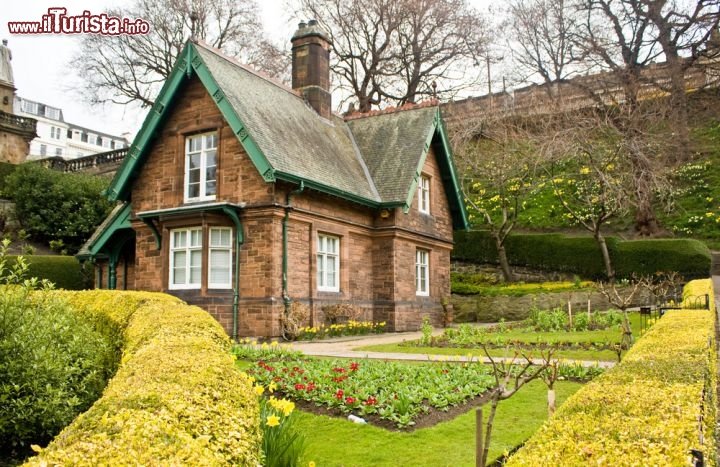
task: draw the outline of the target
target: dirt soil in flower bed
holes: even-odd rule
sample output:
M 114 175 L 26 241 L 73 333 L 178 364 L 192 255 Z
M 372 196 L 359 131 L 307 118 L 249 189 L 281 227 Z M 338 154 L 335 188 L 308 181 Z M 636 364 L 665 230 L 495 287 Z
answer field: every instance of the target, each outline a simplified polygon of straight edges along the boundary
M 403 428 L 399 428 L 394 421 L 383 419 L 378 414 L 373 414 L 362 416 L 368 424 L 391 431 L 406 432 L 410 432 L 418 429 L 431 427 L 439 423 L 451 420 L 465 413 L 471 409 L 484 405 L 489 399 L 488 395 L 484 394 L 456 406 L 450 406 L 447 411 L 444 411 L 430 407 L 427 413 L 417 415 L 413 420 L 416 424 Z M 333 417 L 347 419 L 349 413 L 343 413 L 340 409 L 318 406 L 309 401 L 301 401 L 294 400 L 297 408 L 305 412 L 317 415 L 325 415 Z

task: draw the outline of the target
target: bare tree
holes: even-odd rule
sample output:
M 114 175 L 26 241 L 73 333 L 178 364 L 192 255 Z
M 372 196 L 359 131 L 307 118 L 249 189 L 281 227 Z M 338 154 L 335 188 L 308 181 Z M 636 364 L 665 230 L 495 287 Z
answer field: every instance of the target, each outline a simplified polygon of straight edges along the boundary
M 92 103 L 114 103 L 119 104 L 138 103 L 142 106 L 151 106 L 156 96 L 191 34 L 226 53 L 271 75 L 277 76 L 284 74 L 287 61 L 281 52 L 259 33 L 262 29 L 259 19 L 258 4 L 253 0 L 135 0 L 130 6 L 105 11 L 109 15 L 123 18 L 140 18 L 150 23 L 151 29 L 148 34 L 130 35 L 84 35 L 78 51 L 72 60 L 72 68 L 83 71 L 81 78 L 84 82 L 83 96 Z
M 535 150 L 529 142 L 531 138 L 521 126 L 510 119 L 487 118 L 479 122 L 458 123 L 454 127 L 452 141 L 455 152 L 455 160 L 462 173 L 463 189 L 466 203 L 471 209 L 471 220 L 477 219 L 477 223 L 489 228 L 496 245 L 500 267 L 506 282 L 512 282 L 514 278 L 509 263 L 505 247 L 505 242 L 517 223 L 533 185 L 533 178 L 535 171 Z
M 627 310 L 631 305 L 637 296 L 643 289 L 647 289 L 650 279 L 646 277 L 640 277 L 620 284 L 599 282 L 597 284 L 598 291 L 607 299 L 609 303 L 621 310 L 623 314 L 622 332 L 623 332 L 621 344 L 618 348 L 618 359 L 620 359 L 620 353 L 624 350 L 629 349 L 633 342 L 632 328 L 629 319 Z
M 316 19 L 328 30 L 332 41 L 332 69 L 340 81 L 339 85 L 358 101 L 359 111 L 365 112 L 387 99 L 398 105 L 414 102 L 424 95 L 452 96 L 461 89 L 477 82 L 480 74 L 470 72 L 487 48 L 487 28 L 481 15 L 467 5 L 466 0 L 369 0 L 365 2 L 349 2 L 342 0 L 300 0 L 300 14 Z
M 547 92 L 553 97 L 559 97 L 560 83 L 577 74 L 580 58 L 576 54 L 574 41 L 578 20 L 571 0 L 512 0 L 508 6 L 508 38 L 515 65 L 524 75 L 520 77 L 521 82 L 538 77 L 545 83 Z
M 553 350 L 541 353 L 541 360 L 539 364 L 523 353 L 518 352 L 510 359 L 497 359 L 490 356 L 486 345 L 482 343 L 482 347 L 487 359 L 491 364 L 495 381 L 493 387 L 488 390 L 490 406 L 490 412 L 486 422 L 484 436 L 479 435 L 478 444 L 482 448 L 478 450 L 479 458 L 475 460 L 477 466 L 486 466 L 489 452 L 494 419 L 500 401 L 508 399 L 514 395 L 522 386 L 535 379 L 541 378 L 553 361 L 552 356 Z
M 717 31 L 720 14 L 720 0 L 699 0 L 695 2 L 680 2 L 664 0 L 632 0 L 632 4 L 636 14 L 646 18 L 653 28 L 653 35 L 664 56 L 665 62 L 665 79 L 669 81 L 669 86 L 662 86 L 670 89 L 669 118 L 676 136 L 673 148 L 676 154 L 672 155 L 676 162 L 686 162 L 690 147 L 690 134 L 688 120 L 689 113 L 687 95 L 686 74 L 689 69 L 696 66 L 700 58 L 714 58 L 714 56 L 708 57 L 708 53 L 715 55 L 719 51 L 706 48 L 713 33 Z
M 590 232 L 597 243 L 601 252 L 608 280 L 614 282 L 615 272 L 603 232 L 608 222 L 627 213 L 632 205 L 632 184 L 631 173 L 622 143 L 622 136 L 610 122 L 601 120 L 592 112 L 570 114 L 566 120 L 574 123 L 561 124 L 562 129 L 552 134 L 544 144 L 543 151 L 548 162 L 548 174 L 555 195 L 570 218 Z

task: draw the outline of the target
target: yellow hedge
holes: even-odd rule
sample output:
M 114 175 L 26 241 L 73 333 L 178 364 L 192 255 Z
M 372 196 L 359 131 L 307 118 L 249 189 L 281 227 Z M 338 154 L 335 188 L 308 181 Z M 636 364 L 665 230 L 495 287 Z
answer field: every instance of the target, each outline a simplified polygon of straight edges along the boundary
M 151 293 L 98 291 L 70 292 L 56 292 L 75 308 L 87 314 L 89 319 L 101 324 L 109 334 L 122 332 L 122 354 L 119 369 L 108 385 L 101 399 L 59 434 L 49 446 L 25 464 L 29 466 L 62 465 L 259 465 L 261 461 L 261 436 L 258 403 L 248 376 L 237 370 L 230 352 L 230 341 L 218 323 L 204 311 L 167 295 Z
M 507 466 L 642 465 L 690 465 L 690 449 L 703 451 L 707 466 L 716 466 L 714 430 L 717 406 L 715 392 L 717 377 L 714 325 L 715 307 L 712 299 L 711 310 L 671 310 L 649 330 L 628 352 L 622 362 L 583 388 L 565 402 L 556 413 L 508 462 Z M 692 281 L 686 286 L 685 295 L 709 294 L 713 298 L 712 283 L 709 279 Z

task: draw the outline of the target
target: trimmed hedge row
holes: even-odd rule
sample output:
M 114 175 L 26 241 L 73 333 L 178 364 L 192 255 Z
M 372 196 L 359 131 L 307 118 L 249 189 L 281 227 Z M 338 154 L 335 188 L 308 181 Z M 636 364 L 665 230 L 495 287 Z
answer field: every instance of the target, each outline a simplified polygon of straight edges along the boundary
M 93 269 L 90 268 L 86 271 L 76 258 L 69 256 L 37 255 L 22 255 L 28 265 L 28 270 L 27 277 L 36 277 L 39 279 L 47 279 L 55 284 L 55 288 L 69 290 L 81 290 L 88 289 L 93 287 Z M 8 267 L 12 267 L 17 257 L 18 256 L 6 256 Z
M 717 403 L 715 395 L 717 380 L 717 361 L 714 326 L 715 304 L 711 298 L 711 310 L 671 310 L 650 329 L 627 353 L 622 362 L 584 387 L 565 402 L 551 419 L 507 462 L 506 466 L 639 465 L 690 465 L 690 449 L 702 450 L 707 465 L 715 465 L 716 455 L 714 428 L 717 417 Z M 708 294 L 713 297 L 711 279 L 692 281 L 686 286 L 684 296 Z
M 630 278 L 633 274 L 650 275 L 660 272 L 676 271 L 686 279 L 704 278 L 710 276 L 711 262 L 711 254 L 706 245 L 695 239 L 663 239 L 623 241 L 610 236 L 606 240 L 618 278 Z M 553 233 L 549 234 L 513 234 L 506 239 L 506 248 L 509 260 L 512 265 L 544 270 L 573 273 L 589 279 L 601 279 L 606 276 L 601 253 L 595 240 L 591 236 L 571 237 L 562 234 Z M 452 255 L 453 259 L 477 263 L 498 264 L 498 258 L 494 241 L 488 231 L 457 231 L 454 236 L 455 246 Z
M 175 298 L 160 293 L 99 291 L 54 292 L 89 319 L 97 323 L 113 342 L 122 343 L 122 355 L 120 365 L 101 398 L 25 465 L 123 465 L 129 463 L 140 465 L 259 465 L 262 460 L 258 402 L 249 377 L 236 369 L 230 350 L 230 340 L 216 320 L 199 308 L 187 305 Z

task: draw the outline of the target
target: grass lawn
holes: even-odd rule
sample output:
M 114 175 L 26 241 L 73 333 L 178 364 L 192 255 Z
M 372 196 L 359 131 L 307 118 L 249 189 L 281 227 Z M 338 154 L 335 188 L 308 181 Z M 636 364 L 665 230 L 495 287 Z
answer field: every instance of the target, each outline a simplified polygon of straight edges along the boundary
M 573 343 L 593 343 L 620 342 L 622 336 L 619 327 L 608 328 L 604 330 L 586 331 L 558 331 L 540 332 L 531 330 L 527 328 L 516 327 L 501 332 L 489 333 L 484 336 L 488 342 L 522 342 L 531 344 L 538 343 L 566 342 Z M 353 350 L 367 351 L 447 355 L 463 355 L 484 356 L 484 352 L 479 346 L 469 347 L 420 347 L 398 344 L 384 344 L 360 347 Z M 554 355 L 558 358 L 563 358 L 573 360 L 602 361 L 617 361 L 617 355 L 613 350 L 579 349 L 558 349 Z M 642 329 L 639 313 L 630 313 L 630 318 L 634 339 L 640 338 Z M 506 356 L 506 349 L 490 349 L 491 356 Z
M 300 465 L 308 465 L 310 460 L 319 466 L 363 467 L 368 466 L 454 466 L 475 466 L 475 408 L 466 413 L 452 420 L 432 427 L 405 433 L 385 430 L 368 425 L 358 425 L 342 419 L 299 412 L 298 425 L 307 440 L 307 448 Z M 527 439 L 537 430 L 547 417 L 547 387 L 541 381 L 533 381 L 521 389 L 516 395 L 500 404 L 496 415 L 489 458 L 493 459 Z M 555 386 L 558 405 L 582 386 L 578 383 L 559 381 Z

